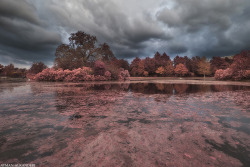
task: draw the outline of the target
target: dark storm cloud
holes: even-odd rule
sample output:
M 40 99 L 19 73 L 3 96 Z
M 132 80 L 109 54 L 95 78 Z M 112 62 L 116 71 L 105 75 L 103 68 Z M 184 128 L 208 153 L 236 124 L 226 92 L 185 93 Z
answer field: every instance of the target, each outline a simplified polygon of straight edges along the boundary
M 44 20 L 41 20 L 38 15 L 35 6 L 23 0 L 16 1 L 12 0 L 2 0 L 0 3 L 0 48 L 1 54 L 0 63 L 6 64 L 9 63 L 19 64 L 21 66 L 30 66 L 31 63 L 35 61 L 43 61 L 51 64 L 53 57 L 54 51 L 57 45 L 61 42 L 61 38 L 59 33 L 55 31 L 49 29 L 48 25 L 44 24 Z
M 208 26 L 225 30 L 230 27 L 231 23 L 231 18 L 232 13 L 236 14 L 241 12 L 241 8 L 237 8 L 242 4 L 242 0 L 234 1 L 236 0 L 209 0 L 211 1 L 205 0 L 204 1 L 198 0 L 191 0 L 187 1 L 183 0 L 176 0 L 175 3 L 176 3 L 172 9 L 165 8 L 158 13 L 158 19 L 162 21 L 171 27 L 185 27 L 188 31 L 193 32 L 198 31 L 205 26 Z
M 169 46 L 167 50 L 168 50 L 170 54 L 179 54 L 187 52 L 188 49 L 184 46 L 179 44 L 174 44 L 170 46 Z
M 175 29 L 177 36 L 181 36 L 175 38 L 176 41 L 180 41 L 184 39 L 184 41 L 189 43 L 185 44 L 189 51 L 189 55 L 198 56 L 205 56 L 209 57 L 218 56 L 224 56 L 233 55 L 244 49 L 249 49 L 250 47 L 249 38 L 247 37 L 250 33 L 249 25 L 250 25 L 249 16 L 250 1 L 246 0 L 202 0 L 204 1 L 196 0 L 191 0 L 187 1 L 183 0 L 175 0 L 172 6 L 169 9 L 168 7 L 164 8 L 157 13 L 157 19 L 162 22 L 171 29 Z
M 61 43 L 67 43 L 70 34 L 79 30 L 97 36 L 99 43 L 107 42 L 111 47 L 115 54 L 119 58 L 126 58 L 130 60 L 137 56 L 140 57 L 153 56 L 156 51 L 165 52 L 173 57 L 177 55 L 184 56 L 226 56 L 235 54 L 241 50 L 250 48 L 250 42 L 249 38 L 250 30 L 249 12 L 250 4 L 250 0 L 171 0 L 167 1 L 163 0 L 156 1 L 152 0 L 137 1 L 131 0 L 124 1 L 120 0 L 112 0 L 108 1 L 102 0 L 76 0 L 72 1 L 64 0 L 20 0 L 16 1 L 12 0 L 0 0 L 0 63 L 6 64 L 11 62 L 25 65 L 37 60 L 46 62 L 48 64 L 53 64 L 54 54 L 56 47 Z
M 1 0 L 0 3 L 0 15 L 4 17 L 15 19 L 17 18 L 20 19 L 36 24 L 39 24 L 39 19 L 37 16 L 35 7 L 27 2 L 22 0 L 17 1 L 11 0 Z

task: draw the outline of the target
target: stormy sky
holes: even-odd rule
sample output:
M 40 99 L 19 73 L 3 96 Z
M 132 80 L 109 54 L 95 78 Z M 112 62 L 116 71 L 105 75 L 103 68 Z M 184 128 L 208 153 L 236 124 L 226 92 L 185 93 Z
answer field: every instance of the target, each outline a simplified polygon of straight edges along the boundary
M 12 63 L 19 67 L 25 67 L 29 68 L 32 62 L 42 61 L 49 66 L 53 65 L 55 48 L 62 43 L 68 43 L 69 34 L 80 30 L 97 37 L 99 43 L 107 42 L 111 47 L 117 58 L 124 58 L 130 61 L 137 56 L 142 58 L 148 56 L 152 57 L 157 50 L 161 53 L 165 52 L 173 58 L 177 55 L 190 57 L 195 56 L 206 56 L 210 58 L 214 56 L 228 56 L 233 55 L 245 49 L 250 49 L 250 0 L 141 0 L 139 1 L 131 0 L 26 0 L 0 0 L 0 63 L 5 65 Z

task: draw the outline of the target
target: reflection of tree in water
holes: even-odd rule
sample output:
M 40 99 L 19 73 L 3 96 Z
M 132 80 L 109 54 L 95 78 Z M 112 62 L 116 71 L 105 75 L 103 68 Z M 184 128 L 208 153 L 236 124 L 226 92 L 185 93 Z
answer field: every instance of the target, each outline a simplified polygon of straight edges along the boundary
M 185 84 L 175 84 L 174 87 L 176 93 L 178 94 L 187 93 L 187 89 L 189 88 L 189 85 Z
M 136 92 L 146 94 L 173 94 L 173 84 L 169 84 L 155 83 L 156 84 L 152 83 L 132 83 L 134 84 L 130 84 L 130 88 L 132 92 Z
M 212 91 L 215 92 L 229 91 L 244 90 L 250 90 L 250 87 L 246 86 L 232 85 L 211 85 Z
M 58 111 L 62 111 L 68 108 L 79 106 L 89 106 L 97 104 L 105 104 L 108 99 L 101 99 L 97 97 L 95 99 L 91 99 L 87 96 L 90 94 L 96 94 L 98 90 L 98 94 L 104 92 L 112 92 L 129 91 L 137 93 L 148 94 L 165 94 L 165 96 L 160 96 L 154 97 L 154 100 L 159 101 L 165 101 L 173 95 L 180 95 L 183 97 L 191 93 L 196 93 L 219 92 L 241 90 L 250 90 L 250 87 L 243 86 L 221 85 L 205 85 L 183 84 L 179 84 L 149 83 L 136 83 L 128 84 L 130 83 L 111 84 L 107 83 L 101 84 L 96 84 L 92 83 L 86 84 L 79 83 L 75 84 L 69 83 L 40 83 L 34 82 L 29 84 L 34 95 L 35 95 L 51 90 L 51 92 L 55 92 L 57 98 L 62 99 L 57 101 L 57 106 Z M 249 107 L 248 99 L 249 99 L 248 93 L 243 93 L 241 97 L 235 97 L 235 104 L 241 105 L 245 108 Z M 16 86 L 6 85 L 4 89 L 12 90 Z
M 1 83 L 0 81 L 0 93 L 5 92 L 3 91 L 7 91 L 11 93 L 15 88 L 19 88 L 25 86 L 26 86 L 26 82 L 22 82 L 12 83 Z
M 244 90 L 250 90 L 250 87 L 226 85 L 206 85 L 186 84 L 174 84 L 154 83 L 132 83 L 134 84 L 130 84 L 130 89 L 134 92 L 142 93 L 147 94 L 177 94 L 192 93 L 196 93 L 217 92 L 227 91 Z

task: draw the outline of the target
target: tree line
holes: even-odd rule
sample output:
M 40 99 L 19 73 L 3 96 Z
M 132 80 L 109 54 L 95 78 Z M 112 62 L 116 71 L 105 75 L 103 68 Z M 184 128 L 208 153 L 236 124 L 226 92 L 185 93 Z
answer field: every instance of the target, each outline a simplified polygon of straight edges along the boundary
M 25 77 L 32 79 L 54 81 L 65 81 L 98 80 L 122 80 L 130 76 L 145 77 L 149 76 L 160 77 L 176 77 L 213 76 L 219 80 L 235 80 L 250 79 L 250 51 L 244 51 L 232 57 L 213 57 L 210 61 L 205 57 L 200 57 L 198 56 L 190 58 L 186 56 L 182 57 L 177 55 L 172 61 L 165 51 L 162 55 L 157 51 L 152 58 L 148 57 L 142 59 L 137 57 L 129 64 L 127 60 L 121 59 L 117 59 L 107 43 L 98 44 L 97 38 L 82 31 L 79 31 L 70 35 L 68 44 L 62 44 L 58 46 L 55 52 L 54 66 L 52 68 L 48 68 L 43 62 L 34 62 L 29 70 L 16 68 L 11 64 L 7 66 L 0 65 L 0 76 L 17 77 Z
M 184 57 L 176 56 L 172 61 L 169 56 L 165 52 L 161 54 L 157 51 L 152 58 L 148 57 L 141 59 L 137 57 L 131 62 L 129 69 L 131 76 L 144 77 L 150 76 L 159 77 L 190 77 L 199 76 L 197 77 L 203 76 L 203 77 L 207 76 L 214 77 L 219 80 L 237 80 L 250 79 L 250 51 L 243 51 L 238 54 L 234 56 L 228 57 L 213 57 L 210 61 L 205 57 L 200 57 L 198 56 L 190 58 L 186 56 Z

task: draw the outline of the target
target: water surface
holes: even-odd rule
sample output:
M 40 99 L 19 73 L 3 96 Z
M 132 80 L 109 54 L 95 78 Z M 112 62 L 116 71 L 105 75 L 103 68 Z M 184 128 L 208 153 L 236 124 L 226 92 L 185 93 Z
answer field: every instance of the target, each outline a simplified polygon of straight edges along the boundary
M 31 163 L 40 166 L 223 166 L 227 167 L 234 166 L 250 166 L 250 87 L 242 86 L 206 85 L 140 83 L 99 84 L 74 83 L 36 83 L 21 82 L 17 83 L 0 83 L 0 163 Z

